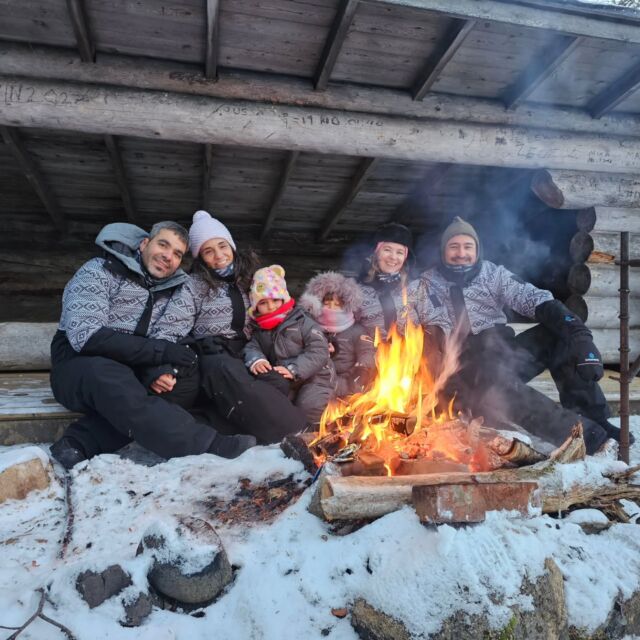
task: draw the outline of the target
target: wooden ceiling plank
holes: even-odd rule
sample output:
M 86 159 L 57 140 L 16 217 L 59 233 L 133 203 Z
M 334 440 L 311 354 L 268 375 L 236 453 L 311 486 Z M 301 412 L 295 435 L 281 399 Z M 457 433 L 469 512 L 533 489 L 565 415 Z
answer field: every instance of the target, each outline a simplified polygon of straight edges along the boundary
M 206 42 L 205 65 L 205 77 L 209 79 L 216 79 L 218 71 L 219 37 L 219 20 L 220 0 L 207 0 L 206 9 Z
M 318 240 L 323 241 L 327 239 L 339 219 L 358 194 L 380 160 L 376 158 L 369 157 L 362 160 L 359 165 L 357 170 L 344 193 L 333 208 L 331 212 L 326 218 L 318 235 Z
M 599 38 L 636 44 L 640 44 L 640 31 L 637 21 L 621 21 L 613 17 L 598 15 L 578 15 L 560 10 L 537 6 L 518 4 L 496 0 L 429 0 L 361 0 L 384 5 L 419 9 L 446 16 L 483 21 L 558 32 L 568 35 Z
M 525 100 L 539 86 L 563 63 L 584 40 L 584 38 L 568 36 L 558 36 L 544 51 L 541 56 L 537 53 L 516 80 L 503 94 L 502 101 L 507 109 L 514 109 Z
M 463 20 L 455 19 L 453 23 L 447 30 L 443 37 L 421 71 L 414 84 L 412 95 L 414 100 L 422 100 L 441 74 L 447 64 L 453 57 L 475 25 L 477 23 L 473 20 Z
M 126 174 L 122 157 L 116 137 L 108 134 L 103 137 L 107 149 L 115 176 L 127 219 L 130 223 L 136 223 L 137 219 L 136 211 Z
M 17 129 L 6 126 L 0 126 L 0 132 L 5 143 L 8 147 L 29 182 L 35 191 L 45 207 L 50 217 L 58 230 L 62 231 L 66 231 L 66 220 L 46 182 L 36 162 L 26 147 Z
M 593 117 L 599 119 L 636 92 L 640 87 L 640 64 L 637 64 L 628 71 L 621 77 L 606 87 L 590 101 L 587 106 L 587 110 Z
M 92 38 L 87 17 L 84 0 L 67 0 L 67 7 L 76 40 L 78 51 L 83 62 L 95 62 L 96 53 L 95 48 L 95 44 Z
M 295 168 L 300 153 L 296 151 L 290 151 L 287 156 L 279 181 L 264 224 L 261 233 L 260 240 L 265 241 L 273 226 L 274 221 L 277 214 L 278 207 L 284 195 L 288 183 Z
M 317 90 L 323 90 L 328 86 L 329 79 L 334 67 L 343 44 L 347 35 L 358 5 L 358 0 L 342 0 L 327 39 L 320 62 L 316 71 L 314 85 Z

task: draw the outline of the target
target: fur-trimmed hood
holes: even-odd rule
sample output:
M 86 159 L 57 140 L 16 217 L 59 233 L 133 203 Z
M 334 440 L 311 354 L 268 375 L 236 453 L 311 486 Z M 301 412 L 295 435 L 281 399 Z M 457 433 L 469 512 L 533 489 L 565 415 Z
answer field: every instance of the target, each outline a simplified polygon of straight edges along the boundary
M 302 307 L 315 318 L 318 318 L 322 310 L 322 301 L 327 294 L 335 293 L 343 301 L 343 310 L 354 313 L 362 306 L 363 298 L 360 287 L 353 278 L 349 278 L 337 272 L 330 271 L 316 275 L 307 284 L 304 293 L 298 300 L 298 305 Z

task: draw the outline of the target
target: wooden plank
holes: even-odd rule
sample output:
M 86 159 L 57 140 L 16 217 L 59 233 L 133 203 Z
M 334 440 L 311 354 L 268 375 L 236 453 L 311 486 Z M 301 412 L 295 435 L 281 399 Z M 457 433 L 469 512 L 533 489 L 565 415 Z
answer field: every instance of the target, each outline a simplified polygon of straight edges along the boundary
M 555 41 L 545 47 L 542 52 L 537 52 L 529 64 L 514 83 L 506 90 L 501 98 L 507 109 L 513 109 L 521 103 L 559 67 L 583 41 L 583 37 L 558 36 Z
M 9 148 L 24 174 L 44 205 L 50 217 L 58 230 L 64 231 L 66 227 L 66 221 L 41 172 L 35 161 L 25 146 L 16 128 L 5 126 L 0 126 L 0 131 L 5 143 Z
M 55 400 L 50 386 L 48 373 L 1 373 L 0 378 L 0 421 L 8 420 L 47 417 L 57 417 L 78 415 L 66 409 Z
M 329 235 L 341 216 L 347 208 L 356 197 L 369 176 L 377 166 L 378 158 L 364 158 L 361 162 L 346 192 L 341 196 L 333 210 L 326 218 L 318 235 L 319 241 L 324 241 Z
M 287 154 L 286 159 L 279 181 L 269 208 L 263 228 L 261 233 L 260 240 L 264 241 L 267 237 L 273 225 L 281 201 L 283 197 L 288 183 L 295 168 L 300 153 L 296 151 L 292 151 Z
M 132 196 L 130 190 L 124 165 L 117 140 L 114 136 L 107 134 L 104 138 L 105 143 L 116 179 L 127 219 L 131 223 L 137 223 L 137 216 Z
M 220 0 L 207 0 L 206 5 L 206 42 L 205 65 L 205 77 L 209 79 L 216 79 L 217 77 L 219 42 L 219 20 Z
M 640 87 L 640 64 L 636 64 L 622 76 L 606 87 L 591 100 L 586 107 L 588 112 L 595 118 L 600 118 L 605 114 L 612 110 L 621 103 L 636 92 Z
M 358 5 L 358 0 L 342 0 L 327 39 L 320 62 L 316 71 L 314 83 L 316 90 L 323 90 L 327 87 L 330 76 L 348 32 Z
M 78 57 L 56 48 L 27 46 L 18 43 L 0 42 L 0 73 L 38 79 L 68 80 L 76 83 L 99 84 L 214 97 L 233 100 L 251 100 L 283 105 L 297 105 L 437 120 L 457 120 L 486 124 L 533 127 L 589 133 L 604 133 L 608 135 L 640 136 L 640 119 L 631 115 L 617 114 L 594 119 L 582 109 L 553 106 L 529 105 L 526 110 L 506 110 L 494 100 L 430 93 L 421 101 L 414 101 L 406 91 L 334 84 L 321 93 L 313 91 L 306 80 L 245 72 L 226 73 L 216 82 L 205 79 L 199 66 L 119 55 L 101 54 L 99 62 L 99 74 L 86 65 L 78 64 Z M 10 100 L 19 98 L 14 94 L 22 86 L 26 92 L 29 82 L 2 85 L 2 95 Z
M 203 159 L 202 182 L 202 193 L 201 200 L 203 209 L 208 210 L 210 198 L 211 184 L 213 165 L 213 145 L 209 144 L 205 144 L 203 147 Z
M 91 36 L 86 12 L 84 4 L 84 0 L 67 0 L 67 6 L 74 33 L 76 40 L 78 51 L 83 62 L 95 62 L 95 45 Z
M 640 44 L 640 31 L 636 23 L 619 22 L 608 17 L 585 15 L 574 15 L 570 13 L 538 7 L 505 3 L 495 0 L 456 0 L 455 4 L 449 0 L 384 0 L 384 4 L 394 6 L 415 8 L 459 18 L 479 20 L 554 31 L 576 36 L 585 36 Z
M 316 109 L 210 99 L 205 101 L 188 95 L 165 93 L 161 102 L 153 92 L 38 80 L 23 81 L 0 76 L 0 83 L 9 85 L 8 98 L 0 103 L 0 123 L 97 133 L 191 142 L 263 147 L 367 157 L 383 157 L 422 161 L 533 168 L 543 163 L 547 166 L 578 171 L 621 172 L 637 170 L 637 144 L 634 138 L 528 129 L 451 121 L 432 121 Z
M 412 92 L 413 100 L 422 100 L 443 71 L 447 64 L 462 45 L 469 34 L 476 24 L 474 20 L 454 20 L 430 57 L 415 82 Z

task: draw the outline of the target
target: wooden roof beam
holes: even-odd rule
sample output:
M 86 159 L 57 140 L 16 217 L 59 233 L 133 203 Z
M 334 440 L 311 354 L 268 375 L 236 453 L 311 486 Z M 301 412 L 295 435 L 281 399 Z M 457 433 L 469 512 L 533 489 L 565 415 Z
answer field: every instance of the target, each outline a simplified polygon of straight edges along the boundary
M 502 97 L 502 101 L 507 109 L 513 109 L 526 99 L 538 87 L 555 72 L 558 67 L 564 62 L 585 38 L 570 36 L 557 36 L 551 44 L 545 47 L 542 56 L 536 53 L 531 61 L 511 86 L 507 88 Z
M 201 205 L 203 209 L 208 211 L 210 196 L 210 184 L 212 176 L 213 164 L 213 152 L 214 146 L 211 144 L 205 144 L 203 147 L 203 161 L 202 184 Z
M 362 160 L 359 165 L 356 172 L 350 181 L 348 189 L 342 195 L 325 220 L 321 229 L 318 235 L 318 241 L 323 241 L 327 239 L 337 222 L 344 212 L 357 196 L 364 184 L 375 168 L 379 160 L 376 158 L 369 157 Z
M 358 0 L 342 0 L 335 18 L 324 48 L 321 59 L 315 74 L 314 85 L 317 90 L 324 90 L 327 86 L 338 56 L 347 35 L 358 5 Z
M 637 64 L 611 84 L 606 87 L 589 102 L 587 106 L 587 111 L 595 118 L 600 118 L 628 98 L 640 88 L 640 64 Z
M 286 161 L 281 175 L 264 224 L 261 233 L 260 240 L 265 241 L 273 225 L 277 212 L 278 207 L 284 195 L 286 187 L 295 168 L 300 153 L 296 151 L 290 151 L 287 155 Z
M 558 32 L 567 35 L 593 37 L 636 44 L 640 44 L 640 30 L 637 21 L 622 21 L 612 17 L 597 15 L 579 15 L 552 8 L 528 5 L 497 0 L 442 0 L 361 0 L 389 5 L 425 10 L 434 13 L 467 20 L 476 20 Z
M 136 223 L 137 216 L 127 178 L 121 153 L 115 136 L 108 134 L 104 136 L 104 140 L 110 159 L 123 204 L 127 220 L 132 223 Z
M 412 91 L 412 96 L 414 100 L 422 100 L 440 75 L 448 63 L 453 57 L 475 25 L 477 23 L 473 20 L 468 20 L 454 19 L 453 23 L 447 30 L 444 36 L 426 63 L 415 82 Z
M 219 20 L 220 0 L 207 0 L 206 5 L 206 25 L 205 70 L 205 77 L 209 79 L 217 79 L 219 40 Z
M 29 182 L 46 208 L 47 212 L 58 230 L 61 231 L 66 231 L 66 221 L 37 164 L 30 153 L 27 149 L 17 129 L 6 126 L 0 126 L 0 133 L 6 144 Z
M 83 0 L 67 0 L 67 6 L 81 60 L 84 62 L 95 62 L 96 55 L 95 46 L 91 34 Z

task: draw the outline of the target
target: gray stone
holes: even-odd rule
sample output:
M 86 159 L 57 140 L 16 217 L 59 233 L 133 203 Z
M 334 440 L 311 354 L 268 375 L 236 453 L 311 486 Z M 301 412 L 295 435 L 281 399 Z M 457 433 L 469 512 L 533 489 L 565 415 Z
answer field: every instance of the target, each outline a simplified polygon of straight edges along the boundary
M 361 640 L 410 640 L 411 636 L 405 627 L 403 623 L 388 615 L 375 609 L 363 599 L 359 598 L 354 603 L 351 613 L 351 624 Z
M 131 627 L 136 627 L 141 625 L 150 614 L 152 610 L 152 602 L 151 598 L 148 594 L 140 592 L 134 599 L 127 602 L 123 601 L 122 603 L 124 608 L 125 616 L 124 620 L 121 621 L 122 626 Z
M 152 554 L 154 561 L 148 575 L 149 584 L 162 595 L 188 605 L 208 603 L 215 599 L 232 580 L 233 574 L 226 552 L 218 535 L 210 524 L 201 519 L 186 517 L 178 521 L 170 532 L 165 524 L 152 527 L 142 540 L 139 551 Z M 192 563 L 193 557 L 201 557 L 203 550 L 210 560 L 204 567 L 195 572 L 189 572 L 188 568 Z M 167 532 L 166 536 L 162 532 L 163 526 Z
M 86 571 L 78 575 L 76 582 L 76 588 L 82 597 L 91 608 L 98 606 L 107 599 L 119 593 L 125 588 L 132 584 L 130 576 L 118 565 L 112 565 L 100 573 L 90 571 Z
M 640 592 L 636 592 L 628 599 L 617 598 L 607 619 L 594 633 L 590 635 L 579 629 L 571 627 L 571 633 L 573 638 L 598 640 L 603 639 L 620 639 L 629 636 L 635 636 L 640 635 Z

